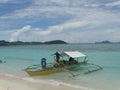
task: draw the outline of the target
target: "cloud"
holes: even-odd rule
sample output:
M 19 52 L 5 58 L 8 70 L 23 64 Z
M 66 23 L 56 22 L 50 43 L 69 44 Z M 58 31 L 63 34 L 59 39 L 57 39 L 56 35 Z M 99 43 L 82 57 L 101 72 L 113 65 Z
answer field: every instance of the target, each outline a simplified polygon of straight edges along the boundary
M 19 10 L 17 10 L 11 14 L 9 15 L 2 16 L 1 18 L 7 19 L 10 18 L 14 19 L 18 18 L 22 19 L 29 18 L 35 18 L 32 20 L 36 19 L 35 20 L 39 19 L 39 20 L 41 19 L 37 17 L 50 18 L 58 18 L 64 16 L 62 17 L 67 16 L 71 16 L 75 17 L 75 15 L 81 14 L 81 11 L 83 11 L 83 12 L 89 9 L 95 8 L 99 7 L 99 4 L 93 3 L 89 2 L 91 1 L 83 0 L 74 0 L 76 1 L 70 0 L 43 0 L 45 1 L 41 0 L 33 0 L 33 3 L 27 7 Z
M 106 6 L 112 6 L 110 7 L 116 6 L 120 6 L 120 0 L 119 1 L 111 2 L 106 4 Z
M 25 26 L 23 28 L 12 33 L 10 40 L 10 42 L 13 42 L 17 40 L 20 35 L 21 34 L 27 31 L 31 30 L 31 26 L 29 25 Z
M 103 0 L 102 1 L 90 0 L 32 0 L 27 6 L 26 3 L 30 1 L 29 0 L 25 0 L 24 3 L 25 7 L 19 9 L 18 10 L 16 5 L 16 9 L 10 13 L 8 12 L 7 14 L 0 16 L 0 26 L 1 26 L 0 30 L 6 30 L 6 28 L 11 30 L 11 31 L 15 30 L 16 31 L 12 33 L 10 41 L 15 41 L 20 37 L 21 40 L 26 40 L 33 41 L 35 37 L 39 39 L 36 39 L 40 41 L 45 41 L 51 39 L 61 39 L 74 42 L 85 41 L 87 40 L 90 41 L 100 40 L 103 37 L 108 38 L 108 33 L 109 35 L 109 39 L 113 37 L 114 39 L 116 34 L 117 35 L 119 34 L 115 33 L 116 32 L 118 32 L 120 24 L 120 22 L 119 15 L 120 17 L 119 9 L 115 10 L 115 12 L 113 8 L 108 8 L 107 6 L 111 7 L 120 5 L 120 1 L 106 0 L 103 4 Z M 11 2 L 16 1 L 17 5 L 23 5 L 23 1 L 13 0 Z M 105 31 L 108 30 L 112 29 L 115 30 L 114 35 Z M 11 0 L 3 0 L 1 1 L 8 3 Z M 116 36 L 116 41 L 120 38 Z M 20 29 L 19 28 L 19 27 L 24 27 Z M 27 34 L 27 39 L 26 37 Z M 71 37 L 68 36 L 70 35 Z
M 0 0 L 0 3 L 6 3 L 10 1 L 11 0 Z
M 43 41 L 56 39 L 60 39 L 65 40 L 69 42 L 94 42 L 98 40 L 100 40 L 100 41 L 105 39 L 106 40 L 111 39 L 109 40 L 115 40 L 115 36 L 114 38 L 113 35 L 117 35 L 118 31 L 119 28 L 118 27 L 114 28 L 120 22 L 118 18 L 119 16 L 119 12 L 118 14 L 114 14 L 110 12 L 105 12 L 101 10 L 97 11 L 92 11 L 84 17 L 85 16 L 81 16 L 83 17 L 82 19 L 78 17 L 73 17 L 75 18 L 71 19 L 68 21 L 61 24 L 53 25 L 49 26 L 45 29 L 37 27 L 30 27 L 31 30 L 29 30 L 31 33 L 31 35 L 28 35 L 27 33 L 28 38 L 27 39 L 24 35 L 23 36 L 24 32 L 28 32 L 26 31 L 24 31 L 17 36 L 15 40 L 16 40 L 18 36 L 21 36 L 22 41 L 23 40 L 30 41 L 35 40 L 36 37 L 38 39 L 36 40 Z M 113 28 L 117 33 L 111 34 L 109 31 L 110 28 Z M 116 40 L 120 39 L 118 38 L 120 37 L 116 37 Z M 115 19 L 110 19 L 113 18 Z M 20 31 L 22 30 L 17 30 Z M 94 13 L 95 12 L 97 13 Z M 113 36 L 113 39 L 112 38 Z
M 56 39 L 62 39 L 64 38 L 61 38 L 62 34 L 66 32 L 66 33 L 70 32 L 74 32 L 72 31 L 76 32 L 77 29 L 83 27 L 84 27 L 89 24 L 88 22 L 80 21 L 75 21 L 73 22 L 68 22 L 63 24 L 55 25 L 51 26 L 46 29 L 38 28 L 34 28 L 29 25 L 25 26 L 21 29 L 17 30 L 16 31 L 12 33 L 10 40 L 12 42 L 18 40 L 18 38 L 22 38 L 20 39 L 28 41 L 32 40 L 31 41 L 36 38 L 39 37 L 39 38 L 42 37 L 41 41 L 45 41 L 51 39 L 52 39 L 53 36 L 56 36 Z M 26 40 L 26 36 L 22 34 L 24 34 L 26 32 L 30 31 L 28 32 L 30 32 L 29 34 L 27 33 L 25 34 L 27 35 L 27 39 Z M 65 39 L 68 41 L 70 40 Z M 63 37 L 65 37 L 64 35 Z M 60 35 L 60 38 L 59 37 Z M 54 38 L 55 40 L 55 37 Z
M 52 34 L 59 33 L 72 30 L 78 28 L 86 26 L 88 23 L 89 22 L 79 21 L 73 21 L 75 22 L 70 22 L 58 25 L 56 25 L 48 27 L 48 29 L 44 30 L 40 29 L 36 28 L 38 29 L 34 29 L 36 30 L 32 32 L 35 34 L 44 35 L 47 35 Z
M 9 41 L 9 38 L 12 36 L 10 36 L 12 32 L 13 34 L 13 31 L 9 30 L 0 30 L 0 40 L 5 40 Z
M 8 3 L 16 3 L 20 1 L 16 0 L 0 0 L 0 3 L 5 3 L 3 4 Z

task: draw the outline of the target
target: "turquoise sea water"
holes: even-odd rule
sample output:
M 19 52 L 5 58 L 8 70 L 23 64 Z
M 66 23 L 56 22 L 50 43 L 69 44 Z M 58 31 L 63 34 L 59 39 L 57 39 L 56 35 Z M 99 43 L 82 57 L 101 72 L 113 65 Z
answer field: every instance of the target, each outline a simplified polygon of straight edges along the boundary
M 1 63 L 0 66 L 0 72 L 16 76 L 18 76 L 22 77 L 27 80 L 31 80 L 35 82 L 42 81 L 40 80 L 44 81 L 44 80 L 50 83 L 57 85 L 61 85 L 61 84 L 74 87 L 77 88 L 82 88 L 86 90 L 120 90 L 120 44 L 68 44 L 66 45 L 44 45 L 18 46 L 1 46 L 0 49 L 0 60 L 6 61 L 6 63 Z M 77 50 L 89 56 L 89 62 L 92 63 L 97 64 L 103 67 L 103 70 L 102 70 L 89 74 L 86 75 L 82 74 L 82 71 L 87 68 L 90 68 L 90 66 L 85 67 L 83 66 L 79 67 L 76 71 L 72 72 L 73 73 L 79 76 L 73 77 L 72 77 L 70 73 L 66 71 L 64 72 L 56 73 L 44 76 L 30 77 L 22 70 L 28 66 L 35 64 L 40 64 L 40 62 L 41 58 L 45 57 L 47 60 L 47 62 L 54 62 L 54 58 L 50 55 L 57 51 L 61 51 L 62 49 L 66 51 L 73 51 Z

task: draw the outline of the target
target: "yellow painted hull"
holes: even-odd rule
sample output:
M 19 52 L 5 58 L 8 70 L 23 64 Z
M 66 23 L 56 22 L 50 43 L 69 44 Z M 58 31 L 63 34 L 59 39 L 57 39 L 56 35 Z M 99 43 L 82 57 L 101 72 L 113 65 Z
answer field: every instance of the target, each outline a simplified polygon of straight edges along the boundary
M 45 75 L 58 72 L 64 71 L 65 69 L 69 69 L 68 70 L 74 67 L 68 66 L 64 66 L 66 67 L 56 68 L 52 68 L 43 70 L 35 71 L 25 71 L 31 76 L 36 76 Z

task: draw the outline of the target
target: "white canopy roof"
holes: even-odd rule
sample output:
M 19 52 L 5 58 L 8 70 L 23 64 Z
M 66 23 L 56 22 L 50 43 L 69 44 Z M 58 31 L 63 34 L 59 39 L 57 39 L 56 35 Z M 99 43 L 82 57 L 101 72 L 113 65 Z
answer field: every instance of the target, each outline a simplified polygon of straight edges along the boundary
M 75 58 L 81 57 L 85 57 L 87 56 L 78 51 L 64 51 L 64 54 L 70 57 Z

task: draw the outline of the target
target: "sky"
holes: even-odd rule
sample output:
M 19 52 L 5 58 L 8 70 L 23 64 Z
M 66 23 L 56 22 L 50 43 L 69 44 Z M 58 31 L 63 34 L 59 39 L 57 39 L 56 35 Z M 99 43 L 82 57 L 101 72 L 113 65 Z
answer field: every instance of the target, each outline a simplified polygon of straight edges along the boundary
M 88 42 L 88 43 L 107 40 L 114 42 L 120 42 L 120 0 L 0 0 L 0 40 L 4 40 L 12 42 L 15 41 L 39 41 L 41 42 L 53 40 L 63 40 L 70 43 L 84 43 Z

